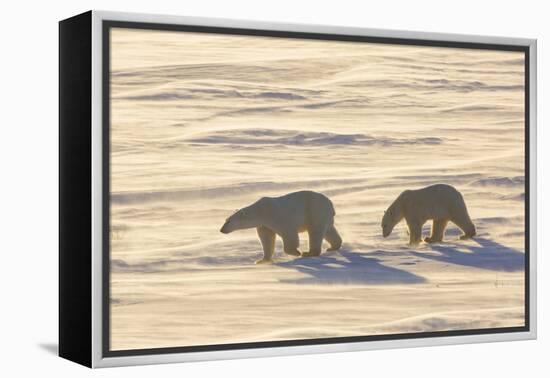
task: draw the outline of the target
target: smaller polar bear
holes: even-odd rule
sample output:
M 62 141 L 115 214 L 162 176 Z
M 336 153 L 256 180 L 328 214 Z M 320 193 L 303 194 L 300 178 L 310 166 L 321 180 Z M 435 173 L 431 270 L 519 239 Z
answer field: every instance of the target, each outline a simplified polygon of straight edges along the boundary
M 381 224 L 384 238 L 389 236 L 396 224 L 405 219 L 409 232 L 409 245 L 416 245 L 420 243 L 422 236 L 422 227 L 426 221 L 433 220 L 431 236 L 424 240 L 428 243 L 441 242 L 448 222 L 450 221 L 457 225 L 464 233 L 459 239 L 466 239 L 475 236 L 476 229 L 468 213 L 463 197 L 460 192 L 450 185 L 442 184 L 438 184 L 415 190 L 404 190 L 385 212 Z
M 228 218 L 220 230 L 224 234 L 243 229 L 256 228 L 261 243 L 263 247 L 264 257 L 256 263 L 272 262 L 275 245 L 275 238 L 278 234 L 282 238 L 285 253 L 295 256 L 320 256 L 323 239 L 327 240 L 330 244 L 329 250 L 338 250 L 341 246 L 342 240 L 334 225 L 335 210 L 331 201 L 325 195 L 311 191 L 298 191 L 279 197 L 264 197 L 247 207 L 240 209 Z M 299 233 L 307 231 L 309 235 L 309 252 L 302 253 L 298 250 L 299 244 Z

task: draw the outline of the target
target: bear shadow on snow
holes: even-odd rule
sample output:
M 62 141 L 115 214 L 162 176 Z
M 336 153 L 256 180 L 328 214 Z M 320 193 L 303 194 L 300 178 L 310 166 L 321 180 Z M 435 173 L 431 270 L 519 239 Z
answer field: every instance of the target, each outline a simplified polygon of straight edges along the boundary
M 415 284 L 426 282 L 425 278 L 403 270 L 383 265 L 380 259 L 370 257 L 366 257 L 364 253 L 348 251 L 343 249 L 338 252 L 331 253 L 312 258 L 300 258 L 288 261 L 275 263 L 277 266 L 296 270 L 300 272 L 308 275 L 308 277 L 294 279 L 280 280 L 285 283 L 308 284 Z
M 467 266 L 490 270 L 511 272 L 524 270 L 525 258 L 524 253 L 491 240 L 480 237 L 475 237 L 471 239 L 476 242 L 479 246 L 464 244 L 454 244 L 450 245 L 442 244 L 434 244 L 430 245 L 431 250 L 440 253 L 437 255 L 414 251 L 410 253 L 418 257 L 431 259 L 452 264 Z

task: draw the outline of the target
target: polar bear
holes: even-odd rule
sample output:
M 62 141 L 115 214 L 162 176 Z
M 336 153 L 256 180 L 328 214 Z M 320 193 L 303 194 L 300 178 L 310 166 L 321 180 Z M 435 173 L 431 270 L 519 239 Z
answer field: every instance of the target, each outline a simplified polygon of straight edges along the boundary
M 298 191 L 278 197 L 263 197 L 251 205 L 237 211 L 226 220 L 220 231 L 225 234 L 241 229 L 256 228 L 261 243 L 263 247 L 264 257 L 256 263 L 271 262 L 274 254 L 275 240 L 276 234 L 282 238 L 285 253 L 295 256 L 320 256 L 323 239 L 327 240 L 330 244 L 329 250 L 338 250 L 341 246 L 342 240 L 334 225 L 335 210 L 331 201 L 325 195 L 311 191 Z M 302 253 L 298 250 L 299 244 L 299 233 L 307 231 L 309 235 L 309 252 Z
M 448 222 L 450 221 L 457 225 L 464 233 L 459 239 L 466 239 L 475 236 L 476 229 L 468 213 L 463 197 L 460 192 L 450 185 L 442 184 L 438 184 L 415 190 L 404 190 L 385 212 L 381 224 L 384 238 L 389 236 L 396 224 L 405 219 L 409 232 L 409 245 L 416 245 L 420 243 L 422 235 L 422 227 L 426 221 L 433 220 L 431 236 L 424 240 L 428 243 L 441 242 Z

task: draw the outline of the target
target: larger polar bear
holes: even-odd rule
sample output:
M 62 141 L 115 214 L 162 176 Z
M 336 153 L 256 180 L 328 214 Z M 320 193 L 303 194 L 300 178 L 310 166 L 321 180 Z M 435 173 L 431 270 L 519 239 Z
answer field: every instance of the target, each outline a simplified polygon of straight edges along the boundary
M 325 195 L 312 191 L 300 191 L 277 197 L 263 197 L 251 205 L 237 211 L 226 220 L 220 231 L 225 234 L 238 230 L 256 228 L 260 240 L 263 247 L 264 257 L 256 263 L 271 262 L 274 252 L 276 235 L 280 236 L 283 241 L 285 253 L 295 256 L 320 256 L 323 239 L 327 240 L 330 244 L 329 250 L 338 250 L 341 246 L 342 240 L 334 225 L 335 210 L 331 201 Z M 303 254 L 298 250 L 299 244 L 299 233 L 307 231 L 309 235 L 309 252 Z
M 405 218 L 409 231 L 409 243 L 414 246 L 421 242 L 422 234 L 422 227 L 426 221 L 433 220 L 431 236 L 424 240 L 429 243 L 441 242 L 443 238 L 445 229 L 449 221 L 457 225 L 465 233 L 459 238 L 466 239 L 475 236 L 476 229 L 469 215 L 463 197 L 460 192 L 450 185 L 442 184 L 438 184 L 415 190 L 404 190 L 385 212 L 381 224 L 384 238 L 389 236 L 396 224 Z

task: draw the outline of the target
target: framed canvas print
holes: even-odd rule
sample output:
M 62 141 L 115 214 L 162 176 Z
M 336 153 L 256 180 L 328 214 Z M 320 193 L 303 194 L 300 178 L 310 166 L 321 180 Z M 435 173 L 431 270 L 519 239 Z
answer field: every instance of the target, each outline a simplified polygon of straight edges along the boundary
M 536 40 L 457 35 L 90 11 L 60 22 L 60 355 L 89 367 L 101 367 L 155 363 L 527 339 L 536 337 L 536 212 Z

